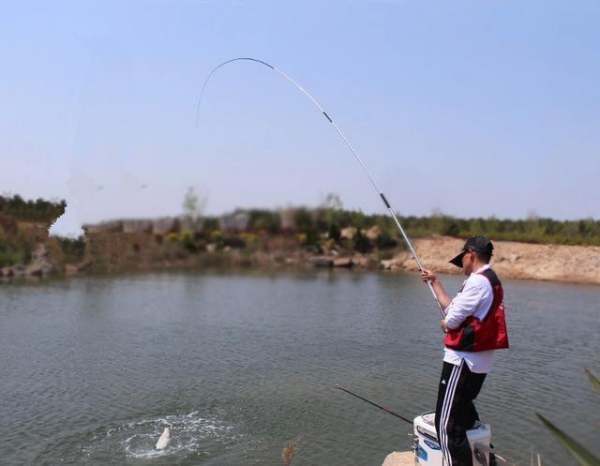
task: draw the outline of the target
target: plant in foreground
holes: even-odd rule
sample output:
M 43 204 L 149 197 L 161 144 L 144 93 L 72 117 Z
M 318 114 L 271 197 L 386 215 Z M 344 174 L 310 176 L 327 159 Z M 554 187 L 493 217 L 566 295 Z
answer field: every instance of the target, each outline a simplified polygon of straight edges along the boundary
M 556 426 L 546 418 L 537 412 L 536 415 L 541 421 L 557 438 L 567 449 L 580 465 L 585 466 L 600 466 L 600 459 L 574 439 Z M 600 380 L 588 369 L 585 370 L 595 390 L 600 391 Z
M 301 436 L 299 436 L 296 438 L 288 441 L 286 447 L 284 447 L 281 454 L 283 463 L 284 466 L 290 466 L 296 453 Z

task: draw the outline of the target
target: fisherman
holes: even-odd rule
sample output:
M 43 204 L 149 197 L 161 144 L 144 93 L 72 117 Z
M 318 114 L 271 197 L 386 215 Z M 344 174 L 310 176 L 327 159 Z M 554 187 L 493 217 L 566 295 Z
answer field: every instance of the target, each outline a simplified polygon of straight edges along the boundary
M 423 270 L 421 274 L 423 281 L 431 283 L 434 291 L 444 310 L 445 318 L 439 323 L 445 335 L 444 339 L 445 351 L 436 407 L 435 425 L 445 464 L 449 466 L 472 466 L 472 453 L 465 433 L 479 424 L 479 417 L 473 402 L 479 393 L 487 374 L 491 371 L 495 350 L 509 347 L 504 313 L 503 288 L 497 276 L 489 264 L 492 256 L 493 245 L 487 237 L 477 236 L 468 239 L 460 253 L 449 262 L 461 268 L 467 277 L 457 295 L 451 299 L 436 275 L 429 270 Z

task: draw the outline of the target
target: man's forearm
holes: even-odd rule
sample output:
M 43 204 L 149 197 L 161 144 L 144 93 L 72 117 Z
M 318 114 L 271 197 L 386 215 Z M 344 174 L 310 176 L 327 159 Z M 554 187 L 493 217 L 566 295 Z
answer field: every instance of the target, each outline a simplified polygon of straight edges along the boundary
M 437 298 L 444 310 L 447 308 L 451 301 L 451 299 L 445 290 L 442 284 L 439 279 L 433 282 L 432 285 Z
M 444 311 L 448 306 L 450 304 L 451 300 L 437 276 L 432 271 L 425 269 L 421 269 L 421 277 L 423 281 L 431 285 L 435 294 L 437 299 L 442 307 Z

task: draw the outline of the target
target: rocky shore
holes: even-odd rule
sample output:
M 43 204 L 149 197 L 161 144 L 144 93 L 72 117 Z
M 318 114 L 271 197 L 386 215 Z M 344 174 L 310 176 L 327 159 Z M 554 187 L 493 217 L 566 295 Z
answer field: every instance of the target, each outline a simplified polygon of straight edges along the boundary
M 147 255 L 136 249 L 133 253 L 117 253 L 117 249 L 128 250 L 123 244 L 108 242 L 117 248 L 108 255 L 96 250 L 77 263 L 56 264 L 46 245 L 41 243 L 35 247 L 30 264 L 0 268 L 0 279 L 11 279 L 23 277 L 44 277 L 50 275 L 61 275 L 70 276 L 93 272 L 147 271 L 177 269 L 236 268 L 274 269 L 291 268 L 311 268 L 352 269 L 395 272 L 417 270 L 416 264 L 407 250 L 399 248 L 387 252 L 388 258 L 381 258 L 380 252 L 362 253 L 332 249 L 315 252 L 296 247 L 282 240 L 273 242 L 266 249 L 247 251 L 227 246 L 220 250 L 209 244 L 203 251 L 192 254 L 182 254 L 176 249 L 168 254 L 158 254 L 154 251 Z M 600 247 L 591 246 L 544 245 L 513 242 L 496 241 L 492 265 L 503 278 L 537 280 L 600 285 Z M 462 248 L 464 241 L 456 238 L 441 236 L 414 239 L 414 245 L 424 266 L 438 273 L 459 274 L 462 272 L 447 261 Z M 113 261 L 108 264 L 106 255 Z
M 341 250 L 334 248 L 316 253 L 292 246 L 281 239 L 274 242 L 266 249 L 250 251 L 241 250 L 227 246 L 219 251 L 209 244 L 204 252 L 193 256 L 158 260 L 140 260 L 134 268 L 138 270 L 220 267 L 242 267 L 263 269 L 282 268 L 315 268 L 381 270 L 393 272 L 400 271 L 416 271 L 416 264 L 407 250 L 399 248 L 387 252 L 388 258 L 382 260 L 380 252 L 361 253 Z M 600 247 L 591 246 L 544 245 L 513 242 L 494 241 L 495 246 L 493 266 L 502 277 L 512 279 L 524 279 L 600 285 Z M 462 272 L 447 261 L 461 250 L 465 240 L 442 236 L 414 239 L 414 245 L 424 266 L 439 273 L 459 274 Z M 116 266 L 112 271 L 118 271 L 120 267 Z
M 600 247 L 588 246 L 545 245 L 503 241 L 495 241 L 495 250 L 492 262 L 495 269 L 504 278 L 592 284 L 600 284 Z M 461 270 L 449 263 L 449 259 L 459 252 L 464 244 L 464 240 L 450 237 L 437 236 L 428 238 L 419 238 L 413 241 L 415 248 L 424 266 L 436 272 L 451 274 L 460 274 Z M 373 257 L 361 255 L 343 257 L 333 256 L 316 256 L 309 259 L 313 264 L 322 267 L 341 267 L 378 268 L 391 271 L 417 271 L 417 265 L 408 251 L 402 250 L 391 258 L 375 262 Z
M 31 256 L 31 260 L 27 265 L 19 264 L 11 266 L 7 266 L 0 268 L 0 278 L 36 277 L 42 277 L 47 276 L 53 272 L 55 268 L 45 244 L 43 243 L 38 243 L 33 250 Z
M 495 249 L 492 263 L 496 271 L 504 278 L 564 282 L 600 285 L 600 247 L 590 246 L 546 245 L 501 241 L 494 241 Z M 289 264 L 308 264 L 316 267 L 341 268 L 352 268 L 395 271 L 417 271 L 417 265 L 407 250 L 402 250 L 395 253 L 392 258 L 380 260 L 374 254 L 357 254 L 345 255 L 335 254 L 307 256 L 303 254 L 291 255 L 284 261 Z M 414 245 L 423 264 L 427 268 L 440 273 L 461 274 L 461 270 L 449 263 L 449 259 L 459 252 L 465 240 L 442 236 L 414 239 Z
M 495 269 L 502 277 L 514 279 L 524 279 L 593 284 L 600 284 L 600 247 L 594 246 L 581 246 L 551 245 L 498 241 L 494 241 L 495 248 L 493 260 L 493 265 Z M 440 236 L 415 240 L 415 247 L 425 267 L 438 272 L 449 273 L 461 273 L 458 269 L 447 261 L 462 248 L 465 240 Z M 391 270 L 416 270 L 416 265 L 407 252 L 402 252 L 390 260 L 382 261 L 383 268 Z

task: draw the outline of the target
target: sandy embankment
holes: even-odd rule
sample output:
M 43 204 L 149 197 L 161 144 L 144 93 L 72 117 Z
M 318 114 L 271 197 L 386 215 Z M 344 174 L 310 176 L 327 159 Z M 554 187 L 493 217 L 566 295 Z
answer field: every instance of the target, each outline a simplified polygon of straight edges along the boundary
M 502 278 L 546 280 L 581 283 L 600 284 L 600 247 L 594 246 L 575 246 L 532 244 L 512 242 L 494 241 L 495 247 L 493 261 L 494 268 Z M 446 273 L 460 273 L 458 269 L 448 262 L 463 246 L 464 240 L 441 236 L 414 240 L 415 247 L 425 267 L 434 271 Z M 416 265 L 410 256 L 408 252 L 403 252 L 383 264 L 385 268 L 396 269 L 416 270 Z

